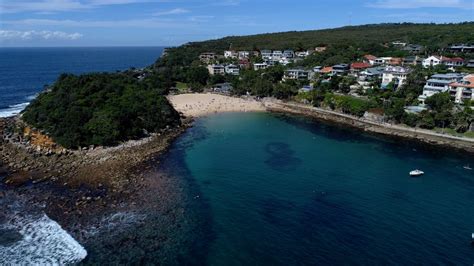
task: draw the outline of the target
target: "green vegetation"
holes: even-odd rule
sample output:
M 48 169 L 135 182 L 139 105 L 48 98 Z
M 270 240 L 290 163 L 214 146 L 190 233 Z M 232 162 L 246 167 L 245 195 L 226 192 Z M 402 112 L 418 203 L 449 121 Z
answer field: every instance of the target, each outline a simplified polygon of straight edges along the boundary
M 28 106 L 23 115 L 24 121 L 50 135 L 59 143 L 68 148 L 91 145 L 113 145 L 121 141 L 139 137 L 179 123 L 179 115 L 164 97 L 173 86 L 180 91 L 189 90 L 199 92 L 217 83 L 230 82 L 233 86 L 232 94 L 239 95 L 250 94 L 260 97 L 272 96 L 281 99 L 295 99 L 358 116 L 372 108 L 383 109 L 389 121 L 432 129 L 436 127 L 452 129 L 459 134 L 466 132 L 474 120 L 474 115 L 469 102 L 462 107 L 454 107 L 448 103 L 449 95 L 440 95 L 427 100 L 430 109 L 417 115 L 404 112 L 404 106 L 417 104 L 417 97 L 421 93 L 426 77 L 435 72 L 445 73 L 447 68 L 425 69 L 415 69 L 410 75 L 405 85 L 395 89 L 392 83 L 386 91 L 379 88 L 380 81 L 374 81 L 370 90 L 356 90 L 359 97 L 347 96 L 356 81 L 352 76 L 316 76 L 312 80 L 292 81 L 281 81 L 286 68 L 279 65 L 261 71 L 241 70 L 240 76 L 220 75 L 210 76 L 208 70 L 199 60 L 199 55 L 204 52 L 214 52 L 221 55 L 227 49 L 252 51 L 266 49 L 312 50 L 318 46 L 327 46 L 327 51 L 315 53 L 287 67 L 301 66 L 309 68 L 319 65 L 323 66 L 357 61 L 365 54 L 401 57 L 408 53 L 389 44 L 397 40 L 426 46 L 426 53 L 439 52 L 441 48 L 453 43 L 470 43 L 474 38 L 474 22 L 456 24 L 389 24 L 354 26 L 324 30 L 267 34 L 238 37 L 233 36 L 215 40 L 191 43 L 171 49 L 150 68 L 138 71 L 134 70 L 111 74 L 99 73 L 77 76 L 63 74 L 48 92 L 42 94 Z M 315 90 L 298 94 L 298 90 L 311 82 Z M 250 55 L 250 63 L 262 62 L 262 58 Z M 238 63 L 236 59 L 221 59 L 228 63 Z M 468 59 L 473 55 L 461 55 Z
M 202 52 L 215 52 L 220 54 L 229 49 L 239 50 L 286 49 L 302 50 L 311 49 L 323 45 L 329 47 L 326 52 L 310 56 L 305 64 L 325 64 L 329 65 L 352 61 L 367 53 L 375 54 L 379 56 L 391 56 L 400 57 L 407 54 L 387 44 L 397 40 L 426 46 L 426 53 L 430 54 L 452 43 L 470 43 L 474 38 L 474 22 L 469 22 L 455 24 L 415 24 L 411 23 L 395 24 L 386 24 L 351 26 L 333 29 L 265 34 L 246 36 L 233 36 L 220 39 L 201 42 L 195 42 L 171 49 L 169 55 L 156 63 L 156 67 L 168 66 L 173 68 L 191 65 Z
M 179 115 L 163 95 L 168 92 L 168 83 L 159 76 L 152 75 L 139 82 L 130 72 L 109 74 L 103 73 L 88 74 L 79 76 L 62 74 L 48 92 L 42 94 L 27 107 L 22 118 L 29 124 L 42 130 L 52 137 L 60 144 L 68 148 L 91 145 L 113 145 L 121 141 L 141 137 L 150 132 L 155 132 L 168 126 L 176 125 L 180 123 Z

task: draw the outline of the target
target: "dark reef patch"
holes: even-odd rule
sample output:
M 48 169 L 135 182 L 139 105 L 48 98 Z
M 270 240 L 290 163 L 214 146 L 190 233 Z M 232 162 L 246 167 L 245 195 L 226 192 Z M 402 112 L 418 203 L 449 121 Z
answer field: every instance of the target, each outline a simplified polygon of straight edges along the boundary
M 287 143 L 279 142 L 270 142 L 265 145 L 265 150 L 267 154 L 267 158 L 265 162 L 268 166 L 277 171 L 291 171 L 297 168 L 303 161 L 299 158 L 294 156 L 295 153 L 290 147 Z

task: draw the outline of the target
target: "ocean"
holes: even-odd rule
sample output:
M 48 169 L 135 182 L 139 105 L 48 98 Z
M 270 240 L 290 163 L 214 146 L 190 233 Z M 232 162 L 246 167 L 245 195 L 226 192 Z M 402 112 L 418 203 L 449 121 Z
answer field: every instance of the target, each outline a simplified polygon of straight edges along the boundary
M 74 48 L 0 48 L 0 117 L 10 116 L 18 113 L 25 108 L 28 104 L 37 94 L 43 90 L 45 85 L 49 85 L 53 83 L 61 73 L 69 73 L 78 74 L 90 72 L 112 72 L 129 69 L 131 67 L 139 68 L 148 66 L 154 63 L 156 59 L 160 57 L 163 51 L 163 47 L 78 47 Z

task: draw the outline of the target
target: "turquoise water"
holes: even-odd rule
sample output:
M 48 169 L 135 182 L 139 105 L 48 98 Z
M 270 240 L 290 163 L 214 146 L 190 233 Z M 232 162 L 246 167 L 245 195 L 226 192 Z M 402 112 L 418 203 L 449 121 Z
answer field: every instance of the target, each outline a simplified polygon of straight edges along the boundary
M 474 230 L 474 172 L 463 169 L 466 164 L 474 165 L 473 156 L 444 149 L 432 149 L 412 142 L 383 138 L 299 118 L 259 113 L 232 113 L 215 115 L 197 120 L 196 125 L 176 142 L 163 162 L 163 170 L 186 176 L 197 185 L 195 200 L 203 201 L 209 208 L 211 213 L 206 224 L 211 233 L 203 242 L 207 244 L 206 265 L 380 264 L 438 264 L 471 265 L 474 261 L 474 248 L 470 245 L 471 235 Z M 410 178 L 408 172 L 416 168 L 424 170 L 427 174 L 420 178 Z

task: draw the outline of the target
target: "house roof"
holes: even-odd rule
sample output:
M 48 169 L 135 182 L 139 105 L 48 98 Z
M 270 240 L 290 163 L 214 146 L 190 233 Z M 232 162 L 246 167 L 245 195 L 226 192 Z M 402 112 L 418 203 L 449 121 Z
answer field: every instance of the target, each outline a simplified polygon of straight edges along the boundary
M 378 57 L 368 54 L 370 55 L 364 55 L 364 58 L 368 60 L 374 60 Z
M 462 82 L 454 82 L 449 85 L 452 87 L 461 87 L 470 88 L 474 88 L 474 74 L 470 74 L 472 75 L 465 76 Z
M 385 68 L 383 67 L 372 67 L 374 68 L 369 68 L 364 71 L 368 74 L 375 75 L 382 75 Z
M 442 61 L 447 62 L 447 61 L 452 62 L 464 62 L 464 59 L 459 57 L 450 58 L 448 57 L 444 57 L 443 56 Z
M 367 63 L 361 62 L 355 62 L 351 64 L 351 69 L 363 69 L 371 67 L 371 65 Z
M 333 68 L 331 67 L 325 67 L 319 72 L 324 73 L 328 73 L 332 72 Z
M 431 56 L 427 58 L 424 60 L 428 60 L 434 58 L 438 60 L 440 60 L 442 59 L 438 56 Z
M 430 77 L 430 79 L 445 79 L 462 78 L 463 75 L 459 73 L 448 73 L 444 74 L 435 74 Z

